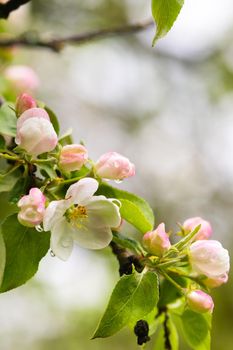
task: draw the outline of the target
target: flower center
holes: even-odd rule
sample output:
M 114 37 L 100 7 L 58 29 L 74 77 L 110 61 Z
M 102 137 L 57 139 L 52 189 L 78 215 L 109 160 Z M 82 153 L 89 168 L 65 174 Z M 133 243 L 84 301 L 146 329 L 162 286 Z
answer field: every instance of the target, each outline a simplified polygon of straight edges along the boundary
M 78 228 L 82 228 L 83 226 L 83 222 L 88 218 L 87 211 L 87 210 L 85 206 L 78 205 L 74 207 L 69 209 L 67 213 L 67 217 L 69 222 L 74 226 Z

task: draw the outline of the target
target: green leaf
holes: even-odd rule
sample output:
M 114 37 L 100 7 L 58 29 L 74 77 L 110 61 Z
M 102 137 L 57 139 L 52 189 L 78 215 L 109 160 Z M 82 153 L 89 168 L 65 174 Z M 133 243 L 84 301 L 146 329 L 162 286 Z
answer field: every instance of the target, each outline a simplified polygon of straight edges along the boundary
M 131 275 L 123 276 L 119 281 L 115 287 L 106 310 L 95 333 L 93 338 L 106 337 L 113 335 L 129 323 L 135 323 L 140 319 L 147 315 L 156 306 L 158 299 L 158 279 L 156 274 L 152 272 L 144 272 L 140 274 L 135 272 Z
M 45 177 L 50 177 L 48 178 L 53 179 L 57 177 L 57 174 L 56 173 L 54 164 L 40 163 L 39 164 L 38 162 L 37 167 L 40 171 L 41 175 Z
M 9 193 L 9 201 L 12 203 L 16 204 L 23 195 L 28 194 L 28 192 L 30 188 L 31 182 L 31 178 L 29 177 L 23 178 L 25 177 L 20 177 L 12 189 Z
M 120 246 L 130 250 L 131 251 L 135 252 L 137 254 L 144 254 L 145 252 L 143 248 L 138 241 L 132 239 L 124 236 L 118 232 L 114 231 L 113 232 L 113 241 Z
M 18 207 L 14 204 L 10 203 L 9 198 L 9 192 L 2 192 L 0 195 L 0 209 L 1 207 L 0 214 L 0 224 L 10 215 L 11 215 L 14 213 L 18 212 Z
M 96 194 L 103 194 L 109 198 L 114 198 L 118 199 L 121 203 L 120 213 L 123 219 L 124 219 L 134 226 L 143 233 L 145 233 L 152 230 L 154 225 L 154 217 L 153 212 L 151 208 L 147 202 L 143 199 L 131 193 L 121 190 L 112 187 L 104 183 L 105 184 L 101 184 Z
M 2 225 L 1 230 L 5 245 L 6 251 L 6 263 L 2 282 L 0 292 L 4 292 L 17 287 L 23 284 L 32 277 L 36 273 L 40 261 L 48 251 L 50 236 L 48 232 L 39 232 L 33 228 L 29 228 L 21 225 L 17 219 L 17 214 L 14 214 L 6 219 Z
M 21 172 L 18 170 L 15 171 L 5 176 L 1 176 L 1 173 L 0 176 L 0 192 L 7 192 L 11 190 L 14 186 L 19 178 L 20 175 L 21 177 Z M 10 170 L 9 168 L 8 171 Z M 7 173 L 7 170 L 6 171 Z
M 72 134 L 72 130 L 71 128 L 67 130 L 59 139 L 59 143 L 63 146 L 70 144 L 74 143 L 73 142 Z
M 185 339 L 189 346 L 193 349 L 203 350 L 207 350 L 211 348 L 208 347 L 209 342 L 208 339 L 210 336 L 209 331 L 210 327 L 205 316 L 199 313 L 197 313 L 191 310 L 186 310 L 181 317 L 182 323 L 182 327 Z
M 164 279 L 160 285 L 160 298 L 158 303 L 158 307 L 160 308 L 166 306 L 171 303 L 175 302 L 177 299 L 182 297 L 182 295 L 180 291 L 170 282 L 168 280 Z M 187 285 L 187 281 L 183 278 L 174 274 L 170 273 L 169 272 L 169 276 L 176 282 L 181 286 L 185 288 Z
M 184 3 L 184 0 L 152 0 L 152 14 L 156 23 L 156 34 L 153 40 L 153 46 L 154 46 L 157 40 L 166 35 L 173 25 Z
M 0 108 L 0 134 L 3 134 L 15 137 L 16 135 L 16 127 L 17 119 L 14 111 L 9 107 L 8 103 L 4 103 Z
M 45 106 L 44 108 L 47 112 L 49 114 L 50 120 L 53 125 L 55 132 L 56 130 L 57 135 L 59 135 L 60 129 L 59 122 L 57 116 L 55 114 L 49 107 Z

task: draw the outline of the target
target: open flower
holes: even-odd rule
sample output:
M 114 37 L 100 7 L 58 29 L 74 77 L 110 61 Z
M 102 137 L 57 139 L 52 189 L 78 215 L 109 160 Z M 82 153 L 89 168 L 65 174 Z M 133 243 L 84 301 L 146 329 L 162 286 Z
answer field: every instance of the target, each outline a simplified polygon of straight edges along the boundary
M 54 254 L 63 260 L 68 259 L 72 250 L 74 241 L 79 245 L 85 248 L 92 249 L 101 249 L 107 246 L 110 242 L 112 238 L 112 233 L 111 228 L 119 226 L 121 222 L 119 208 L 112 199 L 108 199 L 104 196 L 93 196 L 98 187 L 98 183 L 95 179 L 89 178 L 84 178 L 69 187 L 64 200 L 52 201 L 47 208 L 44 217 L 43 225 L 45 231 L 51 231 L 51 248 Z

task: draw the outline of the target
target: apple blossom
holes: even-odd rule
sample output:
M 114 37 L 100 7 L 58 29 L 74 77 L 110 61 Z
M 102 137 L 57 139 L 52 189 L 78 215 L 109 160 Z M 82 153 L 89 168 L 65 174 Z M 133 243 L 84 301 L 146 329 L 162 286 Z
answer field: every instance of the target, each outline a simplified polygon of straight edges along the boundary
M 112 239 L 112 233 L 111 228 L 119 226 L 121 222 L 121 218 L 118 205 L 116 205 L 112 199 L 108 199 L 104 196 L 93 196 L 98 188 L 98 182 L 92 178 L 83 178 L 69 187 L 64 200 L 52 201 L 47 208 L 44 217 L 43 226 L 45 231 L 51 231 L 51 248 L 54 254 L 65 261 L 70 255 L 73 247 L 73 241 L 84 248 L 93 249 L 101 249 L 107 246 Z
M 14 89 L 15 87 L 19 92 L 32 91 L 36 89 L 39 85 L 39 79 L 37 75 L 33 69 L 27 66 L 21 65 L 12 65 L 5 70 L 4 74 L 7 80 L 14 85 Z
M 186 295 L 187 301 L 188 306 L 194 311 L 201 313 L 210 312 L 212 313 L 214 307 L 214 303 L 212 297 L 201 290 L 194 290 L 192 291 L 191 291 Z
M 189 253 L 190 261 L 193 271 L 199 274 L 203 274 L 209 277 L 216 277 L 226 273 L 229 271 L 229 255 L 227 250 L 222 247 L 221 243 L 215 240 L 200 240 L 191 244 Z
M 40 190 L 40 189 L 36 188 L 32 188 L 29 192 L 29 194 L 24 196 L 19 200 L 17 204 L 20 209 L 20 211 L 18 214 L 18 219 L 21 224 L 28 227 L 33 227 L 39 225 L 43 220 L 43 218 L 45 210 L 45 204 L 46 198 Z
M 80 170 L 83 165 L 87 162 L 88 158 L 88 154 L 87 150 L 83 145 L 79 144 L 70 144 L 72 145 L 67 145 L 63 147 L 60 154 L 59 163 L 60 167 L 65 171 L 69 172 L 71 171 Z
M 216 288 L 222 285 L 223 284 L 227 283 L 228 279 L 228 275 L 226 272 L 225 274 L 215 277 L 209 277 L 203 280 L 204 285 L 210 288 Z
M 45 152 L 52 151 L 56 146 L 58 141 L 57 136 L 49 117 L 48 113 L 44 109 L 40 108 L 32 108 L 23 112 L 23 114 L 18 118 L 17 123 L 17 134 L 15 140 L 16 144 L 27 151 L 30 155 L 36 156 Z
M 205 220 L 200 217 L 194 217 L 187 219 L 183 224 L 183 229 L 188 233 L 192 231 L 199 225 L 201 225 L 201 226 L 198 232 L 194 238 L 195 240 L 199 240 L 208 239 L 212 234 L 212 228 L 209 222 Z
M 20 115 L 25 111 L 29 109 L 33 108 L 37 106 L 36 100 L 33 97 L 26 93 L 22 93 L 17 97 L 16 104 L 16 111 L 17 115 Z
M 166 232 L 165 231 L 165 227 L 164 223 L 162 223 L 153 231 L 148 232 L 144 235 L 143 240 L 143 244 L 146 249 L 152 254 L 159 256 L 161 256 L 170 248 L 171 244 L 168 236 Z
M 128 158 L 125 157 L 116 152 L 109 152 L 102 155 L 97 162 L 95 166 L 96 172 L 97 175 L 102 178 L 113 180 L 122 180 L 125 178 L 130 177 L 135 175 L 135 168 L 134 164 L 131 163 Z

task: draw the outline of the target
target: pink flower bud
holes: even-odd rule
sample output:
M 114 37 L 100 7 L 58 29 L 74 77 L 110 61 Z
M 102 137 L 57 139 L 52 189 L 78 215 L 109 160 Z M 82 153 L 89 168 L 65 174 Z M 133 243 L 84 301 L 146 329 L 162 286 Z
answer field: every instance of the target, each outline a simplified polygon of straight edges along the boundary
M 215 277 L 209 278 L 211 277 L 209 277 L 202 281 L 205 285 L 206 286 L 210 288 L 216 288 L 222 285 L 223 284 L 227 283 L 228 279 L 228 275 L 226 272 L 225 274 Z
M 16 101 L 16 111 L 17 115 L 20 115 L 25 111 L 29 109 L 34 108 L 37 106 L 35 99 L 26 93 L 23 93 L 19 95 Z
M 203 274 L 209 277 L 217 277 L 226 273 L 229 271 L 229 255 L 227 250 L 222 247 L 221 243 L 215 240 L 200 240 L 191 244 L 189 253 L 190 261 L 193 271 L 199 274 Z
M 129 159 L 121 155 L 116 152 L 110 152 L 103 154 L 99 159 L 96 164 L 96 174 L 102 178 L 114 180 L 121 180 L 125 178 L 130 177 L 135 175 L 135 166 L 129 160 Z
M 6 69 L 4 74 L 6 78 L 17 90 L 22 92 L 27 91 L 31 91 L 35 90 L 38 86 L 39 85 L 39 81 L 38 77 L 32 68 L 28 67 L 29 66 L 17 65 L 12 65 Z
M 36 188 L 32 188 L 29 192 L 29 194 L 22 197 L 17 204 L 20 209 L 20 211 L 18 214 L 18 219 L 21 224 L 28 227 L 33 227 L 40 224 L 43 220 L 43 218 L 45 210 L 45 204 L 46 198 L 40 190 L 40 189 Z
M 65 171 L 68 172 L 78 170 L 80 170 L 83 165 L 87 162 L 88 158 L 88 154 L 87 150 L 83 145 L 77 144 L 70 144 L 72 145 L 67 145 L 62 148 L 60 155 L 59 163 L 61 168 Z
M 169 238 L 166 232 L 165 231 L 165 227 L 164 223 L 162 223 L 153 231 L 148 232 L 144 235 L 143 240 L 143 244 L 144 246 L 148 251 L 150 253 L 157 256 L 162 256 L 170 247 L 171 246 Z
M 196 290 L 188 293 L 186 297 L 188 306 L 194 311 L 201 313 L 210 312 L 212 313 L 214 307 L 214 303 L 212 297 L 204 292 L 200 290 Z
M 201 240 L 208 239 L 212 234 L 212 228 L 209 222 L 205 220 L 204 220 L 200 217 L 194 217 L 188 219 L 183 223 L 183 227 L 187 234 L 192 231 L 199 225 L 201 225 L 200 229 L 199 230 L 194 239 L 197 240 Z
M 36 156 L 45 152 L 52 151 L 56 146 L 58 141 L 56 133 L 51 122 L 50 121 L 48 113 L 44 109 L 38 108 L 32 108 L 27 110 L 18 118 L 17 123 L 17 134 L 15 140 L 16 144 L 33 156 Z

